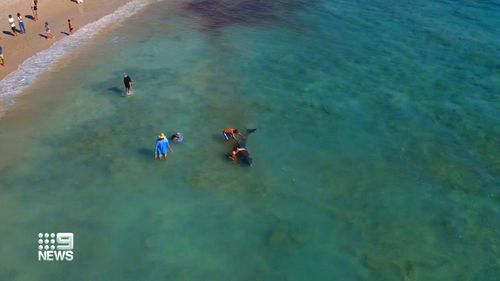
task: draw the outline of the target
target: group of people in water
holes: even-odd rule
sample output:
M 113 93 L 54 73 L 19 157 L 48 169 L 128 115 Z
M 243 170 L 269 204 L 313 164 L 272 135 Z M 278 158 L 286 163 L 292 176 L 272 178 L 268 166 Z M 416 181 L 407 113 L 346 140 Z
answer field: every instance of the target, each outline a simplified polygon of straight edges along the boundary
M 239 130 L 235 128 L 227 128 L 223 130 L 223 136 L 226 141 L 234 141 L 236 142 L 231 152 L 227 155 L 229 159 L 233 161 L 240 160 L 243 164 L 250 165 L 252 164 L 252 159 L 246 147 L 246 140 L 249 134 L 255 131 L 257 129 L 247 129 L 245 135 L 239 132 Z M 158 159 L 166 160 L 169 151 L 173 151 L 170 142 L 181 143 L 184 141 L 184 137 L 179 131 L 167 138 L 164 133 L 160 133 L 156 141 L 154 157 Z
M 234 161 L 238 160 L 247 165 L 252 165 L 252 159 L 246 147 L 246 142 L 248 135 L 257 129 L 247 129 L 245 134 L 241 133 L 237 128 L 225 128 L 222 133 L 225 141 L 229 142 L 234 141 L 235 143 L 231 152 L 227 155 L 230 160 Z M 184 141 L 184 136 L 179 131 L 168 138 L 163 132 L 159 134 L 156 141 L 154 153 L 154 158 L 156 159 L 167 160 L 168 152 L 173 150 L 170 142 L 181 143 Z M 125 88 L 125 96 L 128 96 L 132 94 L 132 79 L 128 74 L 124 74 L 123 81 Z
M 246 142 L 248 135 L 257 129 L 246 129 L 246 134 L 242 134 L 238 129 L 232 128 L 227 128 L 223 131 L 223 135 L 226 141 L 234 140 L 236 142 L 232 149 L 231 153 L 228 154 L 228 158 L 233 161 L 239 160 L 243 163 L 247 165 L 252 165 L 252 159 L 250 156 L 249 152 L 246 147 Z

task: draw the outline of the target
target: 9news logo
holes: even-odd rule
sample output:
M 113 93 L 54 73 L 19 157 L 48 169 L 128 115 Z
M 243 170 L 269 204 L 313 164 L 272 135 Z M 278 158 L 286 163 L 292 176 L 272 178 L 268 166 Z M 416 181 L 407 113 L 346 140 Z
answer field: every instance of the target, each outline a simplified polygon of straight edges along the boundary
M 74 245 L 74 237 L 73 233 L 38 233 L 38 261 L 72 261 L 74 255 L 73 251 Z

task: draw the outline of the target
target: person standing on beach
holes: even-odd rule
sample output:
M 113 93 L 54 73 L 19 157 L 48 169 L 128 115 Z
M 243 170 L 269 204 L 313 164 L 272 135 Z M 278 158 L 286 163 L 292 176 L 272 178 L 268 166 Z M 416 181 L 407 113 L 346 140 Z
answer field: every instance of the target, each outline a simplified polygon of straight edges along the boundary
M 0 65 L 3 66 L 4 66 L 5 60 L 4 62 L 3 49 L 0 45 Z
M 11 28 L 12 32 L 14 36 L 17 36 L 17 31 L 14 19 L 12 16 L 13 15 L 8 15 L 8 22 Z
M 129 95 L 131 95 L 132 84 L 132 80 L 128 74 L 124 74 L 124 78 L 123 80 L 125 88 L 126 93 L 127 97 Z
M 33 5 L 31 8 L 32 8 L 33 16 L 36 22 L 38 19 L 38 12 L 37 14 L 38 8 L 38 0 L 34 0 Z
M 45 27 L 46 39 L 52 39 L 53 37 L 53 36 L 50 29 L 49 24 L 48 22 L 45 22 Z
M 74 29 L 73 28 L 72 23 L 71 25 L 71 21 L 72 20 L 68 19 L 68 25 L 69 33 L 72 34 Z
M 21 33 L 26 33 L 25 25 L 24 24 L 22 15 L 19 13 L 17 13 L 17 18 L 19 26 L 20 32 Z

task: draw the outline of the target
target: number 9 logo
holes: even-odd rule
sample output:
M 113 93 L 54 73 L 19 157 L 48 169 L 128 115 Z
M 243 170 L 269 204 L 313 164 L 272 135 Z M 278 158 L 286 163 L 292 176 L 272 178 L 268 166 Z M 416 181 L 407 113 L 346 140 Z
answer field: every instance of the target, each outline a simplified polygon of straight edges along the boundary
M 57 233 L 56 239 L 57 243 L 57 250 L 73 250 L 73 233 Z

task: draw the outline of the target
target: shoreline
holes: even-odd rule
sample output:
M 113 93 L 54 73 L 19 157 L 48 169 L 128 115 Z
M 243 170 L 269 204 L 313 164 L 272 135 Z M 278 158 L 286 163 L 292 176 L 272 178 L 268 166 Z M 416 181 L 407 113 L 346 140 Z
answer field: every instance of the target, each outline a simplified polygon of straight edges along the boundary
M 0 80 L 2 80 L 9 74 L 18 69 L 21 64 L 41 51 L 48 49 L 55 43 L 68 36 L 68 28 L 67 19 L 71 19 L 72 24 L 75 32 L 81 27 L 89 23 L 91 23 L 114 11 L 132 0 L 87 0 L 82 4 L 78 4 L 70 0 L 58 1 L 59 2 L 40 0 L 38 6 L 38 21 L 29 18 L 32 13 L 31 8 L 32 0 L 13 0 L 8 3 L 4 3 L 2 7 L 2 13 L 0 16 L 0 25 L 2 29 L 0 36 L 0 46 L 2 46 L 5 60 L 5 65 L 0 67 Z M 10 29 L 7 20 L 7 16 L 11 13 L 15 19 L 17 12 L 21 13 L 26 27 L 26 33 L 15 36 L 9 35 Z M 44 26 L 45 21 L 49 23 L 54 38 L 50 40 L 43 37 L 45 33 Z M 18 23 L 16 18 L 16 26 L 18 29 Z
M 10 45 L 22 40 L 29 40 L 37 44 L 23 45 L 17 46 L 17 57 L 9 59 L 6 45 L 2 45 L 8 66 L 1 68 L 0 77 L 0 119 L 15 103 L 15 98 L 34 82 L 40 74 L 57 65 L 71 60 L 73 51 L 91 43 L 94 37 L 100 34 L 110 27 L 134 14 L 148 4 L 150 0 L 112 0 L 108 2 L 104 0 L 92 0 L 92 5 L 87 6 L 85 11 L 82 6 L 68 0 L 70 3 L 58 3 L 59 10 L 54 10 L 52 18 L 62 18 L 57 14 L 71 15 L 78 14 L 74 18 L 70 17 L 75 29 L 71 35 L 64 35 L 64 26 L 67 30 L 67 21 L 66 17 L 51 26 L 54 39 L 50 40 L 44 38 L 37 32 L 30 32 L 30 28 L 37 24 L 43 27 L 42 23 L 49 20 L 44 20 L 40 12 L 38 22 L 26 26 L 27 34 L 20 34 L 16 37 L 9 36 Z M 10 65 L 13 59 L 16 65 Z M 67 14 L 63 14 L 69 10 L 72 10 Z M 25 23 L 30 20 L 25 18 Z M 99 3 L 107 3 L 100 6 Z

